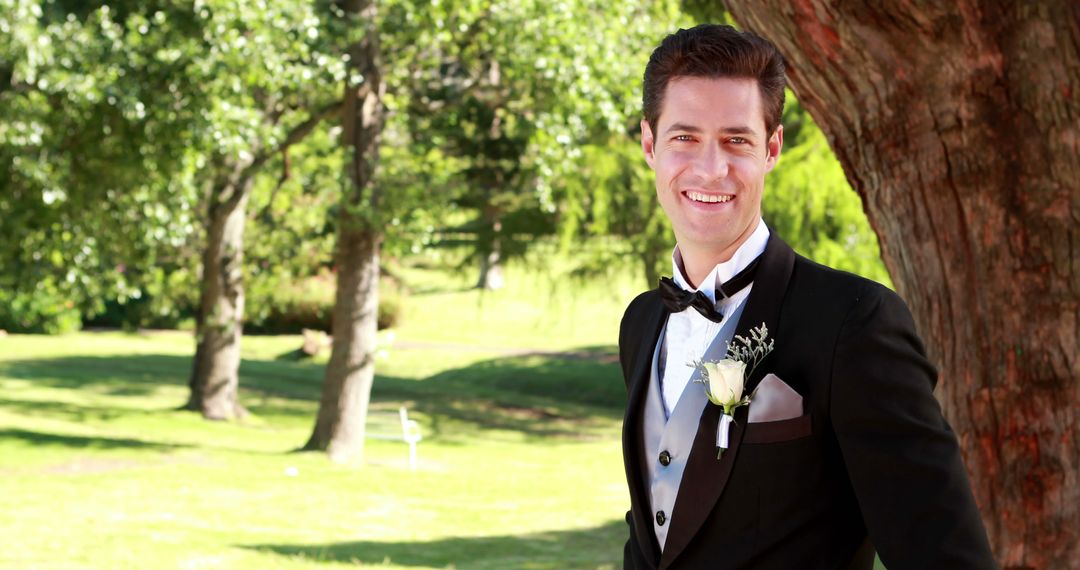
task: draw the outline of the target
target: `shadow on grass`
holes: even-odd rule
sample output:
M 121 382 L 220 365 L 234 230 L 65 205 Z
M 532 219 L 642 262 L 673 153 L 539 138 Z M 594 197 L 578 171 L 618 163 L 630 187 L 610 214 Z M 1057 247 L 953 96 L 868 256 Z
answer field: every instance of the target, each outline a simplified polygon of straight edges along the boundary
M 56 446 L 79 449 L 115 449 L 124 448 L 166 451 L 189 446 L 177 444 L 164 444 L 133 439 L 98 436 L 85 436 L 61 434 L 14 429 L 0 430 L 0 442 L 9 441 L 21 441 L 36 446 Z
M 35 400 L 23 400 L 7 398 L 0 398 L 0 409 L 6 410 L 27 416 L 40 417 L 47 417 L 72 421 L 83 422 L 98 420 L 108 421 L 123 416 L 138 414 L 152 414 L 165 411 L 171 411 L 158 408 L 135 409 L 127 407 L 109 406 L 104 406 L 76 403 Z
M 329 563 L 334 562 L 432 567 L 451 567 L 459 569 L 484 569 L 527 568 L 541 570 L 559 570 L 571 568 L 621 567 L 622 547 L 628 532 L 625 522 L 617 520 L 595 528 L 546 532 L 516 536 L 475 537 L 449 538 L 431 541 L 398 542 L 361 541 L 313 545 L 246 545 L 245 548 Z
M 192 362 L 191 356 L 138 354 L 118 356 L 77 356 L 0 362 L 0 376 L 29 380 L 38 386 L 66 389 L 80 389 L 91 388 L 108 395 L 125 396 L 143 396 L 152 394 L 162 386 L 187 386 Z M 240 368 L 241 388 L 270 392 L 276 396 L 318 400 L 322 379 L 322 366 L 313 364 L 251 360 L 243 360 Z
M 396 410 L 396 405 L 405 405 L 418 414 L 427 437 L 448 439 L 484 430 L 517 431 L 533 437 L 590 437 L 590 432 L 606 429 L 621 418 L 626 396 L 618 365 L 612 362 L 612 347 L 592 347 L 569 353 L 533 353 L 489 359 L 420 379 L 376 375 L 372 396 L 373 409 Z M 192 359 L 188 356 L 142 354 L 121 356 L 79 356 L 0 362 L 0 376 L 31 381 L 34 386 L 73 390 L 90 390 L 110 396 L 135 397 L 152 395 L 161 387 L 186 388 Z M 314 417 L 320 397 L 324 368 L 322 364 L 265 360 L 244 360 L 240 368 L 241 402 L 257 416 Z M 0 407 L 27 415 L 43 415 L 84 421 L 158 412 L 131 407 L 71 402 L 48 402 L 10 397 L 0 400 Z M 423 351 L 414 351 L 417 358 L 425 358 Z
M 35 381 L 35 385 L 67 389 L 94 387 L 109 395 L 126 396 L 141 396 L 151 394 L 161 385 L 184 385 L 187 381 L 187 373 L 191 365 L 191 359 L 179 356 L 138 354 L 140 355 L 99 357 L 93 356 L 74 356 L 28 360 L 11 360 L 0 364 L 0 375 Z
M 436 437 L 452 439 L 462 428 L 519 432 L 531 437 L 565 437 L 589 439 L 601 432 L 610 431 L 612 423 L 621 420 L 626 399 L 624 386 L 618 366 L 584 351 L 570 354 L 531 354 L 496 358 L 441 372 L 420 382 L 394 383 L 377 381 L 374 390 L 376 396 L 415 401 L 413 407 L 429 419 L 428 430 Z

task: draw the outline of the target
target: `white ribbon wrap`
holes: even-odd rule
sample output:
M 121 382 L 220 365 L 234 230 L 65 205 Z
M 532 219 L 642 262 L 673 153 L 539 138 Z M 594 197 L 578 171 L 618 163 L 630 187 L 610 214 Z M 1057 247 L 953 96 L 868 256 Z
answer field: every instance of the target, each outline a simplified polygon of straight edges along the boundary
M 729 438 L 730 426 L 733 421 L 733 417 L 723 412 L 718 423 L 716 444 L 718 448 L 725 449 L 729 448 Z

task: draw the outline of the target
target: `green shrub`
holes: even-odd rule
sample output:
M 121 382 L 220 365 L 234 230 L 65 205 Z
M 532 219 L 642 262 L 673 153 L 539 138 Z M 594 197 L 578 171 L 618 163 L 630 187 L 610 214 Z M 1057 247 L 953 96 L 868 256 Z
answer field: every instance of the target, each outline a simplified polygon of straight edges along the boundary
M 380 294 L 377 319 L 377 325 L 379 330 L 390 328 L 400 324 L 400 320 L 403 309 L 403 300 L 401 294 L 400 289 L 393 286 L 384 280 L 380 285 Z
M 325 270 L 317 275 L 304 278 L 287 278 L 264 274 L 251 281 L 247 292 L 245 324 L 245 332 L 269 334 L 298 334 L 304 329 L 331 331 L 336 285 L 335 275 Z M 399 323 L 402 308 L 401 291 L 392 281 L 380 280 L 380 303 L 377 319 L 379 329 L 389 328 Z
M 199 284 L 193 271 L 174 268 L 167 270 L 160 268 L 153 268 L 147 272 L 133 276 L 139 288 L 127 287 L 123 297 L 106 300 L 97 310 L 83 315 L 83 326 L 106 327 L 116 327 L 131 330 L 142 328 L 171 329 L 181 328 L 183 323 L 194 318 L 199 300 Z
M 292 278 L 285 276 L 265 273 L 248 280 L 245 307 L 245 332 L 272 334 L 298 334 L 303 328 L 329 331 L 334 302 L 334 275 L 327 273 L 305 278 Z
M 32 290 L 24 291 L 0 290 L 0 329 L 18 333 L 32 333 L 61 334 L 78 330 L 81 323 L 81 315 L 78 307 L 67 295 L 63 294 L 50 278 L 37 283 Z

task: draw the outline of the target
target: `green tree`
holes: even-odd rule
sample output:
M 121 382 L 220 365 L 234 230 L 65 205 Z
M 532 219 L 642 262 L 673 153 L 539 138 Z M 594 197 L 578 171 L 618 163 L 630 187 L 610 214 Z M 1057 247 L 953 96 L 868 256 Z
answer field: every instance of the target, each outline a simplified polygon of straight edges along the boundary
M 166 269 L 194 229 L 192 219 L 194 158 L 184 145 L 184 126 L 174 118 L 183 111 L 170 106 L 143 104 L 161 98 L 162 86 L 183 87 L 168 80 L 168 63 L 155 59 L 155 47 L 143 41 L 140 22 L 118 23 L 110 7 L 70 10 L 65 3 L 24 0 L 1 0 L 0 9 L 0 244 L 0 327 L 39 332 L 61 332 L 78 326 L 80 315 L 101 312 L 106 299 L 135 300 L 168 285 Z
M 766 198 L 762 201 L 763 217 L 780 236 L 802 254 L 820 263 L 862 275 L 891 286 L 891 282 L 881 258 L 876 235 L 870 227 L 858 196 L 851 188 L 841 167 L 828 145 L 824 135 L 789 91 L 783 118 L 785 145 L 779 164 L 766 178 Z
M 350 29 L 347 33 L 352 39 L 347 48 L 348 72 L 344 80 L 341 144 L 346 157 L 344 173 L 346 180 L 338 210 L 335 261 L 337 285 L 332 334 L 332 353 L 326 368 L 319 410 L 313 432 L 303 449 L 325 451 L 337 462 L 362 457 L 367 410 L 374 377 L 375 338 L 377 321 L 380 245 L 384 237 L 379 222 L 385 198 L 375 180 L 385 113 L 378 13 L 376 0 L 342 0 L 340 21 Z
M 244 268 L 246 297 L 243 330 L 276 333 L 298 333 L 303 328 L 329 329 L 333 300 L 333 279 L 332 274 L 336 208 L 339 203 L 343 154 L 340 148 L 337 120 L 326 121 L 332 128 L 318 128 L 302 142 L 275 156 L 256 179 L 249 204 L 245 240 Z
M 645 287 L 654 288 L 661 276 L 671 272 L 670 256 L 673 246 L 672 227 L 657 203 L 653 175 L 643 158 L 639 139 L 635 136 L 621 134 L 612 136 L 605 144 L 595 144 L 584 146 L 578 162 L 577 176 L 568 176 L 560 182 L 560 231 L 562 250 L 576 252 L 579 265 L 575 272 L 579 277 L 586 278 L 608 275 L 611 270 L 625 267 L 629 260 L 637 264 Z M 586 251 L 580 251 L 577 246 L 587 240 L 594 245 Z
M 187 265 L 194 244 L 202 250 L 196 313 L 197 341 L 188 407 L 212 418 L 230 418 L 243 412 L 236 397 L 243 312 L 243 234 L 247 204 L 258 174 L 277 159 L 283 165 L 287 151 L 337 111 L 339 94 L 328 87 L 344 76 L 344 66 L 331 34 L 320 24 L 326 7 L 299 0 L 240 6 L 230 2 L 161 0 L 88 5 L 78 2 L 6 0 L 0 22 L 7 30 L 0 48 L 6 56 L 0 72 L 7 80 L 0 97 L 3 122 L 0 144 L 9 191 L 0 196 L 0 211 L 11 213 L 1 229 L 17 247 L 3 251 L 13 270 L 5 273 L 5 308 L 23 313 L 23 328 L 44 328 L 32 314 L 53 306 L 74 315 L 100 310 L 104 299 L 138 298 L 148 291 L 162 299 L 172 296 L 164 287 L 175 282 L 173 269 Z
M 639 16 L 674 13 L 674 4 L 653 5 L 649 10 L 634 2 L 600 3 L 486 2 L 437 2 L 419 9 L 413 2 L 393 2 L 378 9 L 369 2 L 342 2 L 357 38 L 349 51 L 353 78 L 346 86 L 347 97 L 357 99 L 343 114 L 343 142 L 348 180 L 339 213 L 335 264 L 338 282 L 331 361 L 327 367 L 319 415 L 306 449 L 326 450 L 337 459 L 355 458 L 362 453 L 364 419 L 374 371 L 373 363 L 378 262 L 384 239 L 403 245 L 409 242 L 400 226 L 412 228 L 451 218 L 439 211 L 470 212 L 476 220 L 464 228 L 480 238 L 472 244 L 491 269 L 498 265 L 491 252 L 503 255 L 525 245 L 536 227 L 550 234 L 556 205 L 551 181 L 574 174 L 568 165 L 580 152 L 577 144 L 595 135 L 623 129 L 630 107 L 628 78 L 637 72 L 616 55 L 656 35 Z M 420 242 L 431 243 L 430 229 L 420 235 Z M 588 34 L 594 41 L 580 42 Z
M 469 236 L 473 261 L 480 264 L 479 287 L 497 286 L 500 262 L 523 253 L 538 235 L 553 234 L 557 219 L 558 191 L 565 179 L 577 176 L 576 167 L 585 143 L 606 144 L 613 132 L 624 132 L 629 117 L 636 115 L 642 46 L 656 42 L 659 29 L 666 29 L 678 14 L 675 2 L 599 1 L 587 0 L 576 2 L 442 2 L 418 14 L 402 3 L 391 16 L 416 28 L 406 58 L 415 62 L 405 84 L 413 94 L 410 104 L 411 131 L 428 133 L 427 143 L 462 161 L 452 202 L 469 220 L 446 231 L 453 236 Z
M 191 144 L 201 154 L 197 179 L 203 192 L 205 238 L 201 264 L 200 299 L 196 314 L 196 351 L 190 379 L 190 397 L 185 407 L 212 419 L 229 419 L 245 413 L 237 398 L 240 343 L 244 309 L 243 260 L 246 207 L 258 175 L 274 156 L 282 155 L 338 111 L 337 94 L 325 87 L 344 75 L 344 67 L 319 19 L 326 17 L 312 3 L 300 0 L 241 6 L 234 3 L 207 0 L 194 4 L 195 33 L 160 44 L 163 49 L 180 50 L 174 55 L 193 87 L 190 96 L 199 112 L 193 116 Z

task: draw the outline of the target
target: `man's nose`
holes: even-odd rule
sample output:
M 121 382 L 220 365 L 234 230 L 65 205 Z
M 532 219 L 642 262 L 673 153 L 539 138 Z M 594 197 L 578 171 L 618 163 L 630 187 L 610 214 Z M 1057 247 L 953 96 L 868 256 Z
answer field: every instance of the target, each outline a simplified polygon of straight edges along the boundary
M 701 151 L 694 162 L 695 172 L 698 176 L 702 177 L 706 182 L 727 177 L 728 163 L 727 158 L 717 143 L 702 146 Z

